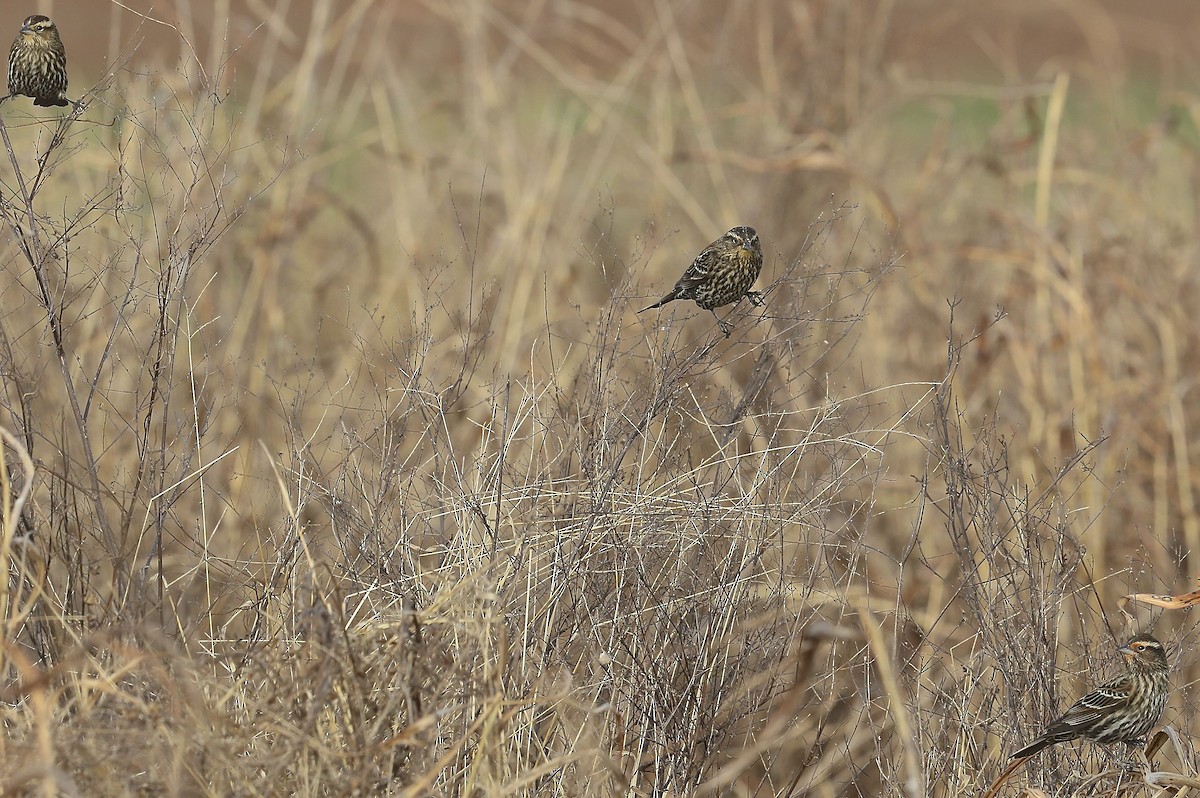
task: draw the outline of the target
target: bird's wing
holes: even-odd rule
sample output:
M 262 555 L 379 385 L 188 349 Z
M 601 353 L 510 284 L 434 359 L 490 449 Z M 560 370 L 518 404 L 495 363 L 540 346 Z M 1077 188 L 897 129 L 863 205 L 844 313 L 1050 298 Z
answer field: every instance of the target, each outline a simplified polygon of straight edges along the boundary
M 694 273 L 697 278 L 702 278 L 707 276 L 710 272 L 714 263 L 719 260 L 719 251 L 716 245 L 717 241 L 708 246 L 698 254 L 688 271 Z
M 708 278 L 713 264 L 716 259 L 716 254 L 713 250 L 714 248 L 710 245 L 697 256 L 678 281 L 677 287 L 686 290 L 690 290 L 704 283 Z
M 1130 685 L 1127 679 L 1121 678 L 1097 688 L 1081 698 L 1074 704 L 1059 718 L 1053 722 L 1047 730 L 1048 735 L 1074 728 L 1086 727 L 1098 719 L 1129 700 L 1130 692 Z

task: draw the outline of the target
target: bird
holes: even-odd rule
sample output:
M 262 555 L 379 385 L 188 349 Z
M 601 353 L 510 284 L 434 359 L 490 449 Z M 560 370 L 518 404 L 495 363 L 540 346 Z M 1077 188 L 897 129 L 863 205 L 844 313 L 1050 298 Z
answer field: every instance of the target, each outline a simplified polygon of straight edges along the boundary
M 1126 669 L 1124 673 L 1087 694 L 1072 705 L 1063 715 L 1052 722 L 1039 737 L 1009 756 L 1010 760 L 1025 759 L 1052 745 L 1082 737 L 1102 744 L 1123 743 L 1130 746 L 1142 745 L 1146 735 L 1158 722 L 1168 698 L 1169 665 L 1163 645 L 1150 634 L 1138 634 L 1127 641 L 1118 651 L 1125 659 Z
M 763 256 L 758 234 L 753 227 L 738 226 L 732 228 L 701 251 L 676 283 L 671 291 L 656 302 L 638 311 L 642 313 L 678 299 L 692 299 L 700 308 L 711 311 L 725 337 L 729 337 L 733 327 L 717 316 L 715 309 L 736 302 L 746 296 L 754 306 L 763 305 L 762 293 L 750 290 L 760 273 L 763 263 Z
M 11 47 L 8 74 L 9 97 L 21 95 L 33 98 L 34 106 L 67 106 L 69 102 L 66 95 L 67 85 L 66 52 L 56 26 L 48 16 L 36 14 L 26 18 Z

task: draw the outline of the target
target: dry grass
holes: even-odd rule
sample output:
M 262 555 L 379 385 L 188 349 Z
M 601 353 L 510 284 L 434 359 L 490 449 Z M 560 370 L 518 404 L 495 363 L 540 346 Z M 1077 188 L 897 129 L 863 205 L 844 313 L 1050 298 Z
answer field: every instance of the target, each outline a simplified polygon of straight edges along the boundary
M 179 63 L 149 63 L 126 28 L 85 109 L 61 121 L 14 100 L 3 105 L 0 427 L 7 431 L 3 502 L 0 793 L 36 795 L 565 795 L 950 796 L 982 793 L 1015 745 L 1114 665 L 1113 640 L 1129 633 L 1115 600 L 1126 593 L 1190 591 L 1200 539 L 1191 393 L 1197 364 L 1196 188 L 1200 180 L 1195 98 L 1163 73 L 1148 104 L 1128 72 L 1110 61 L 975 88 L 910 80 L 888 65 L 894 4 L 706 4 L 660 0 L 620 12 L 586 4 L 317 2 L 303 19 L 229 17 L 237 59 L 182 18 Z M 719 230 L 753 223 L 768 249 L 765 308 L 734 307 L 730 340 L 689 303 L 635 316 Z M 1001 794 L 1159 794 L 1118 774 L 1097 782 L 1111 755 L 1073 744 L 1040 756 Z M 1194 774 L 1191 627 L 1178 613 L 1143 617 L 1174 650 L 1176 696 L 1165 718 L 1182 736 L 1168 766 Z

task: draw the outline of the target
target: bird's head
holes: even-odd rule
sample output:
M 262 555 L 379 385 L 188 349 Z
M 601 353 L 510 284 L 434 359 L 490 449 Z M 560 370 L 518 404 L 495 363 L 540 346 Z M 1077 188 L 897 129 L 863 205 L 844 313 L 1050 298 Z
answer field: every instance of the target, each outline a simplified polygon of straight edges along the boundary
M 731 240 L 734 245 L 738 247 L 738 254 L 742 261 L 752 256 L 760 249 L 759 237 L 755 229 L 747 226 L 732 227 L 726 234 L 726 238 Z
M 1140 634 L 1131 638 L 1119 650 L 1130 667 L 1140 670 L 1153 671 L 1166 671 L 1169 667 L 1164 646 L 1155 638 L 1148 634 Z
M 43 15 L 31 15 L 25 19 L 19 32 L 25 39 L 46 40 L 58 39 L 57 28 L 51 19 Z

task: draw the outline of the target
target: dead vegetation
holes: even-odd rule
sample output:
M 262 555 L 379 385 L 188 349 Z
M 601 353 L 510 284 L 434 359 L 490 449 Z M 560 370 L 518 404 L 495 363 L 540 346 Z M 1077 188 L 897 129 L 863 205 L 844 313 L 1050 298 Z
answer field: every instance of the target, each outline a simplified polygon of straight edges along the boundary
M 624 10 L 579 4 L 317 2 L 302 22 L 253 25 L 234 8 L 230 30 L 249 31 L 236 60 L 181 19 L 179 63 L 146 64 L 131 34 L 82 110 L 63 120 L 4 103 L 0 426 L 5 434 L 0 792 L 36 795 L 958 796 L 983 793 L 1014 747 L 1115 663 L 1114 641 L 1129 631 L 1116 599 L 1131 593 L 1186 594 L 1199 574 L 1191 375 L 1197 362 L 1195 200 L 1199 171 L 1194 97 L 1165 70 L 1153 96 L 1117 63 L 1072 62 L 1028 80 L 929 82 L 893 70 L 894 3 L 739 4 L 659 2 Z M 764 238 L 766 307 L 736 306 L 732 339 L 685 302 L 652 318 L 635 316 L 706 240 L 735 223 L 752 223 Z M 1130 780 L 1107 751 L 1071 744 L 1038 755 L 1001 795 L 1184 794 Z M 1189 616 L 1129 605 L 1171 647 L 1176 693 L 1164 719 L 1179 735 L 1158 759 L 1160 773 L 1195 775 Z

